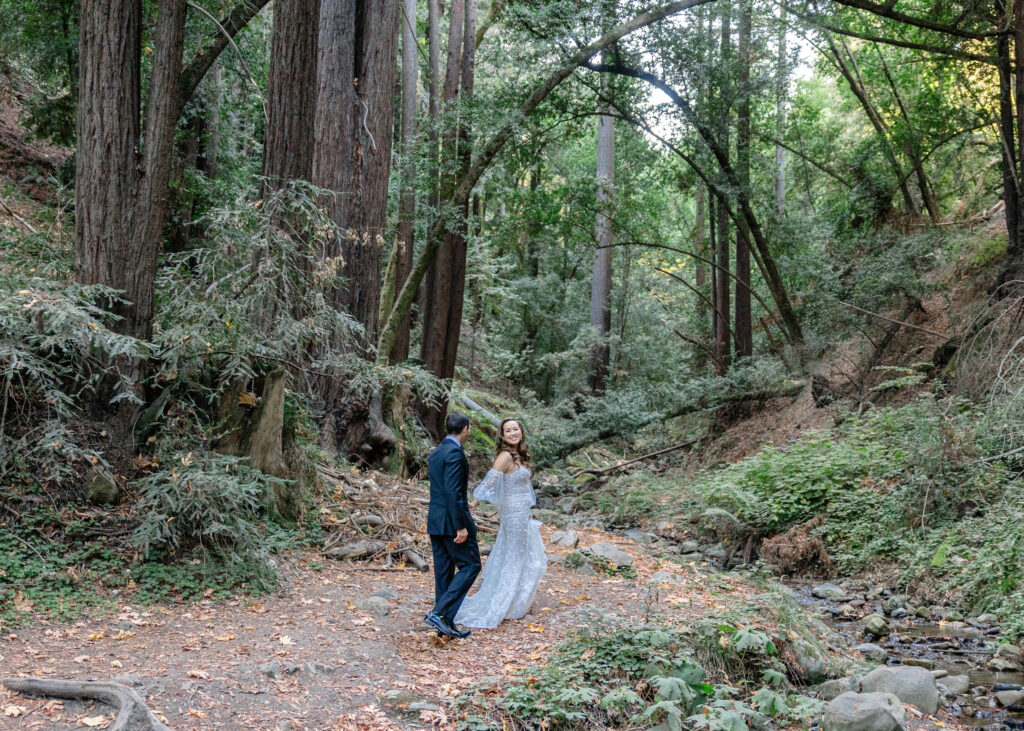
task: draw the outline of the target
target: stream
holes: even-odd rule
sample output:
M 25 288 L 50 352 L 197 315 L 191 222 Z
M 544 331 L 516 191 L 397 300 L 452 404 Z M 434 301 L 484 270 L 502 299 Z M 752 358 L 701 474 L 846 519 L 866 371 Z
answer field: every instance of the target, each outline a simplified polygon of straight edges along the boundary
M 859 650 L 864 658 L 890 665 L 916 665 L 931 670 L 936 677 L 946 710 L 965 727 L 997 731 L 1008 729 L 1024 729 L 1024 697 L 1014 697 L 1024 684 L 1024 671 L 997 672 L 987 667 L 996 654 L 1000 631 L 993 617 L 982 616 L 964 621 L 953 610 L 943 607 L 917 607 L 879 587 L 870 588 L 853 582 L 845 582 L 841 588 L 831 584 L 818 585 L 792 582 L 789 586 L 800 603 L 806 607 L 818 610 L 826 624 L 847 639 L 852 647 Z M 873 614 L 882 615 L 890 625 L 874 638 L 866 631 L 864 619 Z M 999 701 L 1014 700 L 1012 705 L 1003 708 Z

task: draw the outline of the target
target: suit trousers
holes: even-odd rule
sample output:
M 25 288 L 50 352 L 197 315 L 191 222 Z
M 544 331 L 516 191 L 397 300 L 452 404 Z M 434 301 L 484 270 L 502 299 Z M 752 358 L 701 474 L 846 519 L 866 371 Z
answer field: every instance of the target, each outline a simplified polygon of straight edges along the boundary
M 454 619 L 465 597 L 481 570 L 481 559 L 475 534 L 470 536 L 463 543 L 455 543 L 454 536 L 431 535 L 435 586 L 435 597 L 434 612 L 450 621 Z

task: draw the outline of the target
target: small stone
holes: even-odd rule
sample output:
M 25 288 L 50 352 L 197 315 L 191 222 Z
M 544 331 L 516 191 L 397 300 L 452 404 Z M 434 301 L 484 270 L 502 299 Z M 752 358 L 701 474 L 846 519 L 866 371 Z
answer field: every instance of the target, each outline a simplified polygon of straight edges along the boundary
M 914 614 L 919 618 L 930 620 L 932 616 L 931 608 L 925 606 L 921 606 L 914 610 Z
M 713 560 L 721 562 L 725 560 L 728 554 L 725 548 L 720 542 L 719 543 L 704 547 L 701 551 L 709 560 Z
M 935 665 L 935 661 L 925 658 L 906 658 L 902 661 L 904 665 L 924 668 L 930 670 L 934 669 Z
M 553 525 L 559 528 L 564 528 L 567 521 L 565 515 L 559 511 L 539 508 L 535 508 L 531 510 L 531 516 L 543 524 Z
M 826 701 L 830 701 L 842 694 L 848 692 L 857 692 L 859 688 L 859 681 L 854 677 L 845 677 L 837 679 L 828 680 L 820 684 L 814 688 L 818 698 Z
M 566 496 L 556 501 L 556 508 L 566 515 L 571 515 L 577 512 L 579 508 L 577 498 L 573 496 Z
M 562 531 L 557 531 L 551 534 L 549 543 L 554 546 L 567 547 L 573 549 L 577 547 L 579 543 L 579 538 L 576 532 L 570 529 Z
M 581 551 L 575 550 L 564 556 L 563 565 L 573 569 L 582 574 L 589 575 L 596 575 L 596 572 L 589 556 Z
M 811 593 L 815 598 L 824 599 L 838 599 L 846 596 L 846 592 L 836 584 L 826 583 L 813 588 Z
M 563 563 L 563 557 L 556 554 L 546 554 L 546 557 L 548 565 L 555 564 L 559 564 Z
M 956 675 L 941 678 L 937 682 L 939 689 L 945 694 L 962 694 L 967 692 L 971 686 L 968 675 Z
M 995 693 L 997 703 L 1002 707 L 1006 707 L 1019 705 L 1024 699 L 1024 691 L 1015 691 L 1008 690 Z
M 407 690 L 395 688 L 384 691 L 380 696 L 381 701 L 384 705 L 393 706 L 406 705 L 422 701 L 421 697 Z
M 115 481 L 105 470 L 93 469 L 93 476 L 90 482 L 88 497 L 89 502 L 98 505 L 116 505 L 119 499 L 119 487 Z
M 656 585 L 665 584 L 671 584 L 680 583 L 683 579 L 683 577 L 677 574 L 659 571 L 653 574 L 650 578 L 649 582 Z
M 879 614 L 871 614 L 864 619 L 866 632 L 874 637 L 879 638 L 887 636 L 890 628 L 887 620 Z
M 887 658 L 889 653 L 879 645 L 871 643 L 863 643 L 855 646 L 851 649 L 861 653 L 865 657 L 880 662 L 884 662 Z
M 991 625 L 998 624 L 999 620 L 998 616 L 994 614 L 990 613 L 985 613 L 977 617 L 977 621 L 985 625 Z
M 379 616 L 386 616 L 390 611 L 390 606 L 387 600 L 378 596 L 372 596 L 356 600 L 355 605 L 359 610 Z
M 381 598 L 387 600 L 395 600 L 399 599 L 399 595 L 392 589 L 388 587 L 384 587 L 374 592 L 371 596 Z
M 654 543 L 658 540 L 657 536 L 653 534 L 634 529 L 632 529 L 625 532 L 626 537 L 635 543 L 643 545 L 650 545 Z
M 693 540 L 684 540 L 678 544 L 680 552 L 683 554 L 694 553 L 698 553 L 700 550 L 699 544 Z
M 425 711 L 436 712 L 440 711 L 440 706 L 435 703 L 427 701 L 419 701 L 409 704 L 408 709 L 412 712 L 418 712 Z
M 905 618 L 908 614 L 907 609 L 900 607 L 891 612 L 890 615 L 893 619 L 901 619 Z
M 301 671 L 301 666 L 291 663 L 285 663 L 281 668 L 286 674 L 291 675 L 295 674 Z
M 699 553 L 686 553 L 680 555 L 679 559 L 682 563 L 687 564 L 692 563 L 703 562 L 705 558 L 703 554 Z
M 897 609 L 906 609 L 907 597 L 904 595 L 894 595 L 882 601 L 881 606 L 883 612 L 887 615 L 892 615 L 893 611 Z
M 634 560 L 632 556 L 624 551 L 606 542 L 597 542 L 588 547 L 588 551 L 594 555 L 612 562 L 618 567 L 631 566 Z
M 317 675 L 326 675 L 334 673 L 337 667 L 317 661 L 311 661 L 306 663 L 305 668 L 307 673 L 314 676 Z
M 831 701 L 824 714 L 822 721 L 822 731 L 904 731 L 906 727 L 906 712 L 899 698 L 889 693 L 862 693 L 846 692 Z
M 259 664 L 256 669 L 262 674 L 274 679 L 279 679 L 281 675 L 281 669 L 279 663 L 272 661 Z
M 965 618 L 963 614 L 956 610 L 951 610 L 946 613 L 945 620 L 951 622 L 963 622 Z
M 1021 666 L 1016 662 L 1005 657 L 996 657 L 987 662 L 987 668 L 992 671 L 997 672 L 1018 672 L 1021 670 Z
M 1007 643 L 1004 643 L 999 645 L 995 653 L 996 657 L 1004 657 L 1019 661 L 1021 657 L 1021 649 L 1015 645 Z

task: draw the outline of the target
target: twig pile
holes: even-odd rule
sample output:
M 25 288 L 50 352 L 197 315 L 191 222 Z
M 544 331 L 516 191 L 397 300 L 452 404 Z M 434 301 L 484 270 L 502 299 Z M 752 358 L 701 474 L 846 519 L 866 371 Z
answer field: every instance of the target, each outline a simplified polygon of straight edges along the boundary
M 323 506 L 321 510 L 329 519 L 333 532 L 324 543 L 324 556 L 344 560 L 382 561 L 384 567 L 409 564 L 423 571 L 430 566 L 424 557 L 430 555 L 430 543 L 426 528 L 429 494 L 425 486 L 415 483 L 407 483 L 379 473 L 351 473 L 319 463 L 317 469 L 323 484 L 334 487 L 339 502 Z M 496 532 L 497 521 L 478 515 L 474 515 L 479 532 Z

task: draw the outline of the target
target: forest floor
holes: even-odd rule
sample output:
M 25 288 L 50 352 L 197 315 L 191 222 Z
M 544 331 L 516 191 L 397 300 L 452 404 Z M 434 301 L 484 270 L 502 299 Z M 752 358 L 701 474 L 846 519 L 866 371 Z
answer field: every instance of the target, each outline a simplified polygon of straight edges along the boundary
M 68 626 L 38 617 L 31 625 L 6 631 L 0 642 L 2 675 L 70 679 L 115 679 L 135 687 L 173 729 L 394 729 L 455 727 L 447 701 L 485 677 L 506 675 L 526 666 L 544 663 L 570 630 L 598 617 L 615 622 L 639 622 L 654 613 L 664 625 L 683 626 L 760 591 L 741 578 L 696 565 L 682 566 L 651 555 L 642 546 L 593 528 L 576 528 L 583 546 L 603 539 L 636 556 L 634 577 L 587 576 L 552 562 L 541 585 L 531 615 L 489 631 L 478 630 L 467 640 L 441 642 L 421 621 L 433 601 L 431 575 L 411 569 L 378 569 L 367 564 L 320 561 L 316 554 L 295 555 L 283 568 L 283 588 L 275 595 L 159 605 L 122 604 Z M 106 728 L 113 720 L 112 708 L 100 704 L 30 699 L 0 689 L 0 728 L 31 729 Z M 655 571 L 678 573 L 680 580 L 652 592 L 649 578 Z M 940 728 L 928 719 L 912 721 L 910 729 Z M 364 601 L 381 590 L 395 598 L 382 602 Z M 549 546 L 549 553 L 564 555 L 570 549 Z M 947 719 L 944 728 L 957 728 Z

